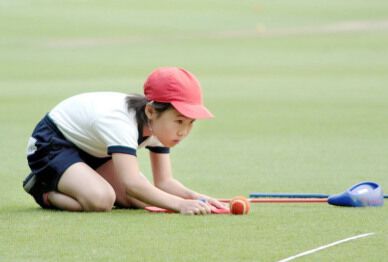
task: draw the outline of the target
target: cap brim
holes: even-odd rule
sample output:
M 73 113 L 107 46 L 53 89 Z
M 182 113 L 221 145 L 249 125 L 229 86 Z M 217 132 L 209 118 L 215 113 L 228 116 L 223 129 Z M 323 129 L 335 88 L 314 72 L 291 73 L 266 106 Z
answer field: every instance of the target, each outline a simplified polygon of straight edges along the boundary
M 212 113 L 206 108 L 202 105 L 196 105 L 190 104 L 183 102 L 178 102 L 174 101 L 176 102 L 171 102 L 171 103 L 176 110 L 184 116 L 193 119 L 209 119 L 214 117 Z

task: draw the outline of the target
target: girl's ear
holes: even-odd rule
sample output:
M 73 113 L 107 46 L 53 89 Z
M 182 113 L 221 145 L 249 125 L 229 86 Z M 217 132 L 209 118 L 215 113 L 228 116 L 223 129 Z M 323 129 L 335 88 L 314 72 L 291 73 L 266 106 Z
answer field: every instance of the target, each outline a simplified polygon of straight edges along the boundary
M 155 110 L 152 105 L 148 104 L 147 104 L 145 108 L 145 113 L 148 119 L 151 120 L 153 119 L 155 114 Z

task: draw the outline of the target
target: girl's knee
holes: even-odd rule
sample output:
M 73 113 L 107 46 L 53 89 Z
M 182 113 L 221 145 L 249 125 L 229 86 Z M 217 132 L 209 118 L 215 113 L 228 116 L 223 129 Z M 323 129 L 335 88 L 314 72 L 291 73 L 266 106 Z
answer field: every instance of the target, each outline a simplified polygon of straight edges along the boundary
M 81 204 L 83 207 L 84 211 L 110 211 L 113 207 L 116 197 L 114 190 L 110 187 L 108 187 L 104 189 L 99 189 L 91 190 L 88 194 L 85 199 L 81 199 L 79 200 Z

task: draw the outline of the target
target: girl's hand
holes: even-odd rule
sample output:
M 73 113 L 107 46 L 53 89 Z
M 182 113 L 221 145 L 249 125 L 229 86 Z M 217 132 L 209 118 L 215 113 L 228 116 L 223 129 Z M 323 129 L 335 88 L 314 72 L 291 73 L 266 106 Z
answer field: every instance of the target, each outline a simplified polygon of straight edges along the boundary
M 229 206 L 225 203 L 223 203 L 219 201 L 216 199 L 215 199 L 208 197 L 202 197 L 200 198 L 199 199 L 199 200 L 206 203 L 219 209 L 229 209 Z
M 211 212 L 211 206 L 206 203 L 202 201 L 198 200 L 182 200 L 179 210 L 181 214 L 192 215 L 203 215 L 210 214 Z

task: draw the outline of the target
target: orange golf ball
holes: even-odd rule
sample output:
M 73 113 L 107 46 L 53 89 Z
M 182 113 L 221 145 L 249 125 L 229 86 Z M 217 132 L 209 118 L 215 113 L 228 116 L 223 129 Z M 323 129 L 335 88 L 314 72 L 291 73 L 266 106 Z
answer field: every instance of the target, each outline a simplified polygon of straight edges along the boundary
M 250 209 L 250 203 L 248 199 L 246 197 L 242 196 L 237 196 L 233 198 L 232 198 L 230 202 L 230 210 L 232 214 L 237 215 L 241 215 L 248 214 Z

